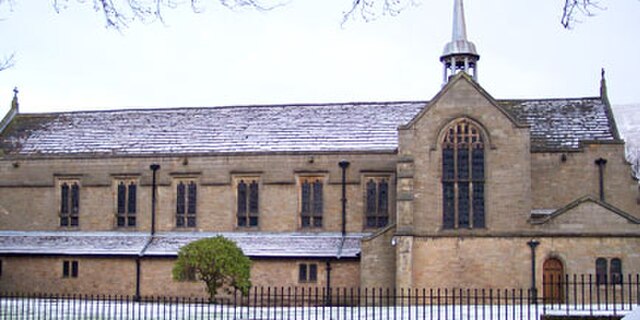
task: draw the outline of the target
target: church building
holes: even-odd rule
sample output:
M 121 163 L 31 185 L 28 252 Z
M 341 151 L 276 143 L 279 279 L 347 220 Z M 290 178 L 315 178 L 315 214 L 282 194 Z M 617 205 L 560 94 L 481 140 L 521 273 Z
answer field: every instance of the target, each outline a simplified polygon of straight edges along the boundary
M 593 97 L 546 99 L 496 99 L 483 89 L 478 79 L 480 56 L 467 37 L 462 0 L 454 0 L 453 35 L 441 57 L 445 85 L 428 101 L 232 106 L 191 108 L 35 113 L 20 113 L 17 90 L 10 109 L 0 123 L 0 292 L 110 294 L 148 296 L 207 296 L 202 282 L 173 280 L 171 272 L 180 247 L 194 240 L 221 234 L 235 242 L 252 261 L 251 280 L 254 286 L 357 288 L 542 288 L 543 278 L 568 274 L 590 274 L 616 283 L 627 273 L 640 273 L 640 194 L 614 120 L 603 75 L 599 93 Z

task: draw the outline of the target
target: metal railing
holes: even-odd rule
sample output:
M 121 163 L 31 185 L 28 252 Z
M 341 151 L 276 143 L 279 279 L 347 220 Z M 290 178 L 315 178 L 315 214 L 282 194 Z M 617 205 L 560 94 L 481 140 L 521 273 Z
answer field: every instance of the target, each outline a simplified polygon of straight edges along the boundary
M 542 289 L 423 289 L 313 288 L 253 287 L 245 297 L 236 292 L 210 301 L 206 298 L 182 297 L 178 298 L 99 295 L 81 295 L 0 293 L 0 320 L 11 319 L 115 319 L 157 320 L 206 319 L 300 319 L 304 320 L 327 319 L 502 319 L 537 319 L 549 315 L 592 315 L 620 316 L 629 312 L 640 304 L 640 276 L 630 276 L 612 282 L 598 280 L 588 275 L 575 275 L 545 279 Z

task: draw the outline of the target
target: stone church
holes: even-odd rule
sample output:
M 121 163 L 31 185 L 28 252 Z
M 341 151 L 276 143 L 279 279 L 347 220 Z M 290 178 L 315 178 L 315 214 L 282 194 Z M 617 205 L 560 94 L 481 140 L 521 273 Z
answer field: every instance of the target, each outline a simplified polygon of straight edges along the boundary
M 206 296 L 201 282 L 173 280 L 171 271 L 180 247 L 194 240 L 221 234 L 235 241 L 252 261 L 252 282 L 256 286 L 403 288 L 541 288 L 544 277 L 565 274 L 592 274 L 619 282 L 623 274 L 640 272 L 640 202 L 637 181 L 633 178 L 612 113 L 603 76 L 599 96 L 583 98 L 496 100 L 478 82 L 479 55 L 473 43 L 467 40 L 462 1 L 454 1 L 453 35 L 442 56 L 445 86 L 429 101 L 236 106 L 145 110 L 86 111 L 53 113 L 20 113 L 17 91 L 9 111 L 0 124 L 0 292 L 24 292 L 188 296 Z

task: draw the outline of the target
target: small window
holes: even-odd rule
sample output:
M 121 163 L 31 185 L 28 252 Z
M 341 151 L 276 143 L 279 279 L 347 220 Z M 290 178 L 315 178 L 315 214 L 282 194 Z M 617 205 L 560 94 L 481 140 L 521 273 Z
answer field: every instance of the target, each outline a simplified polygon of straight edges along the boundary
M 117 227 L 136 227 L 137 198 L 137 185 L 135 181 L 127 180 L 121 180 L 117 183 L 116 208 L 116 220 Z
M 607 284 L 607 278 L 608 274 L 607 269 L 607 259 L 603 258 L 597 258 L 596 261 L 596 284 L 598 285 L 602 285 Z
M 238 181 L 236 189 L 237 205 L 237 227 L 257 227 L 259 222 L 259 184 L 257 178 L 243 178 Z
M 186 281 L 193 282 L 197 280 L 196 275 L 196 269 L 190 266 L 188 266 L 184 269 L 183 273 L 184 277 L 182 281 Z
M 365 211 L 365 224 L 366 228 L 377 228 L 386 226 L 389 221 L 389 180 L 387 177 L 377 178 L 370 177 L 372 178 L 366 178 L 365 193 L 366 200 Z
M 0 260 L 0 277 L 2 277 L 3 269 L 3 262 L 4 261 Z
M 299 282 L 317 282 L 317 264 L 300 264 L 299 267 Z
M 321 228 L 323 225 L 323 179 L 319 177 L 306 177 L 301 179 L 300 184 L 300 207 L 301 227 L 306 228 Z
M 196 220 L 197 188 L 195 181 L 179 181 L 176 188 L 176 227 L 182 228 L 185 227 L 196 227 Z
M 59 215 L 61 227 L 77 227 L 79 224 L 79 197 L 80 187 L 77 181 L 61 181 L 59 185 L 60 195 Z
M 77 278 L 79 273 L 78 268 L 78 261 L 70 261 L 67 260 L 63 261 L 63 278 Z
M 623 280 L 622 268 L 622 264 L 621 259 L 617 258 L 613 258 L 610 262 L 610 280 L 612 284 L 622 284 Z

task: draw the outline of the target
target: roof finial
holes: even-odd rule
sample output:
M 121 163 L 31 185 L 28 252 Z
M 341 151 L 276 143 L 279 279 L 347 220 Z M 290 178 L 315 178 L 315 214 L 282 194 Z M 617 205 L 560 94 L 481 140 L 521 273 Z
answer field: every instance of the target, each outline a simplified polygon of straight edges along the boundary
M 17 87 L 14 87 L 13 92 L 14 92 L 14 96 L 12 102 L 12 109 L 16 109 L 14 110 L 18 111 L 19 104 L 18 101 L 18 95 L 19 91 Z
M 473 43 L 467 40 L 463 1 L 461 0 L 454 0 L 452 39 L 451 42 L 447 43 L 444 49 L 443 55 L 439 58 L 444 65 L 444 83 L 448 82 L 449 77 L 460 71 L 468 73 L 472 70 L 472 77 L 477 82 L 477 63 L 479 56 Z
M 608 98 L 607 95 L 607 91 L 605 75 L 605 69 L 603 68 L 601 68 L 601 77 L 600 90 L 600 94 L 601 98 Z

